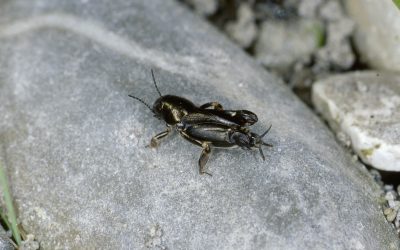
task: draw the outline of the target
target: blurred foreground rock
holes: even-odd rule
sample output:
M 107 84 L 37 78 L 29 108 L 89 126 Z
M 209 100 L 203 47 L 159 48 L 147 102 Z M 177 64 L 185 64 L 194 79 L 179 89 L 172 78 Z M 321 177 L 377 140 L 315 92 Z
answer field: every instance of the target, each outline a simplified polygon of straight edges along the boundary
M 276 78 L 266 72 L 239 49 L 207 24 L 172 1 L 153 0 L 115 1 L 16 1 L 0 3 L 0 115 L 0 152 L 6 161 L 20 221 L 27 232 L 34 234 L 43 249 L 140 249 L 147 248 L 174 249 L 399 249 L 399 242 L 394 230 L 386 221 L 378 203 L 379 189 L 362 167 L 354 163 L 321 122 Z M 129 98 L 127 94 L 135 94 L 151 104 L 157 97 L 150 75 L 151 67 L 155 70 L 161 92 L 182 95 L 199 104 L 218 100 L 228 109 L 250 109 L 259 115 L 259 122 L 251 128 L 258 133 L 273 125 L 267 141 L 275 147 L 265 151 L 268 160 L 262 161 L 258 153 L 239 150 L 216 150 L 207 165 L 213 177 L 199 175 L 197 165 L 200 149 L 176 135 L 164 140 L 157 151 L 145 148 L 151 137 L 165 128 L 144 105 Z

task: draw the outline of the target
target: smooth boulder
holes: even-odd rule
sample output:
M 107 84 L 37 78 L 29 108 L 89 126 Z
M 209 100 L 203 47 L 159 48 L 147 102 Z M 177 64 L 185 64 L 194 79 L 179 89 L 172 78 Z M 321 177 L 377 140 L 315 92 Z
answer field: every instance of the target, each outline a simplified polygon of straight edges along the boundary
M 335 141 L 334 137 L 321 121 L 278 79 L 266 71 L 212 27 L 173 1 L 154 0 L 114 1 L 43 0 L 31 1 L 16 0 L 0 2 L 0 115 L 0 153 L 4 155 L 20 221 L 27 232 L 35 235 L 42 249 L 141 249 L 145 248 L 180 249 L 399 249 L 399 241 L 393 228 L 386 222 L 378 201 L 380 191 L 363 167 L 352 162 L 351 158 Z M 183 96 L 198 104 L 217 100 L 227 109 L 247 109 L 257 113 L 259 120 L 251 129 L 260 134 L 272 123 L 272 129 L 265 140 L 275 146 L 271 149 L 265 149 L 266 161 L 262 161 L 257 151 L 231 150 L 215 150 L 208 164 L 212 177 L 198 174 L 197 162 L 202 149 L 184 140 L 176 133 L 163 141 L 157 150 L 146 148 L 151 137 L 165 129 L 164 123 L 157 120 L 143 104 L 128 97 L 131 93 L 151 104 L 158 96 L 151 79 L 150 68 L 154 70 L 161 93 Z

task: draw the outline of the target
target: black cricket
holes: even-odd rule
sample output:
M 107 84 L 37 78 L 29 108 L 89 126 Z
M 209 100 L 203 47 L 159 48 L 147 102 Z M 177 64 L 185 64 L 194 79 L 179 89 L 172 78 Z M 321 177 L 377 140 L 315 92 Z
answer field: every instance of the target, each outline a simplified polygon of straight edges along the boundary
M 130 95 L 129 96 L 141 102 L 149 108 L 154 114 L 154 116 L 165 121 L 168 129 L 154 136 L 151 140 L 149 147 L 155 148 L 159 146 L 160 140 L 170 134 L 173 128 L 179 132 L 183 138 L 194 144 L 199 146 L 203 149 L 198 163 L 200 174 L 212 175 L 206 171 L 206 164 L 210 156 L 213 147 L 222 148 L 230 148 L 239 147 L 245 150 L 258 149 L 264 162 L 265 158 L 261 145 L 272 147 L 273 145 L 266 143 L 261 139 L 270 131 L 271 125 L 263 134 L 259 135 L 250 131 L 249 127 L 258 121 L 257 115 L 250 111 L 246 110 L 224 110 L 221 104 L 217 102 L 212 102 L 206 103 L 198 107 L 190 101 L 182 97 L 171 95 L 162 95 L 158 88 L 154 75 L 153 70 L 151 70 L 153 80 L 156 90 L 160 96 L 154 103 L 152 108 L 145 102 L 136 96 Z

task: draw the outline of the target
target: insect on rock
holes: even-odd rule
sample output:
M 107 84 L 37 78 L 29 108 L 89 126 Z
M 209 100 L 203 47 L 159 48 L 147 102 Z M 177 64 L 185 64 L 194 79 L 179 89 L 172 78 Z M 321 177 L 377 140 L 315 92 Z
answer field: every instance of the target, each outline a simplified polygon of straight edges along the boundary
M 143 103 L 157 118 L 166 122 L 167 129 L 152 138 L 149 147 L 155 148 L 159 146 L 160 140 L 170 134 L 173 129 L 177 130 L 183 138 L 196 145 L 202 147 L 202 151 L 198 162 L 200 174 L 212 175 L 206 171 L 206 164 L 214 147 L 221 148 L 232 148 L 239 147 L 246 150 L 258 149 L 263 160 L 265 160 L 262 148 L 264 146 L 272 147 L 272 145 L 265 142 L 261 139 L 269 132 L 271 125 L 263 134 L 259 135 L 250 131 L 249 127 L 258 121 L 257 115 L 250 111 L 246 110 L 224 110 L 221 104 L 217 102 L 212 102 L 206 103 L 198 107 L 193 103 L 185 98 L 173 95 L 162 95 L 158 88 L 154 75 L 153 70 L 151 72 L 154 85 L 160 97 L 155 102 L 151 108 L 144 100 L 130 94 L 129 96 Z

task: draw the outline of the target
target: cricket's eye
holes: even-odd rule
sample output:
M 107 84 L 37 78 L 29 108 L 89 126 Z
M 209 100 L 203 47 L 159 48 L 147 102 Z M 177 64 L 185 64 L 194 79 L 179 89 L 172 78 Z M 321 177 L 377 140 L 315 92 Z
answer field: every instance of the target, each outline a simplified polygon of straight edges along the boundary
M 260 139 L 256 136 L 252 135 L 250 138 L 250 142 L 252 145 L 256 145 L 260 143 Z
M 160 101 L 158 104 L 157 102 L 154 106 L 154 108 L 155 112 L 160 113 L 161 113 L 163 109 L 163 105 Z

